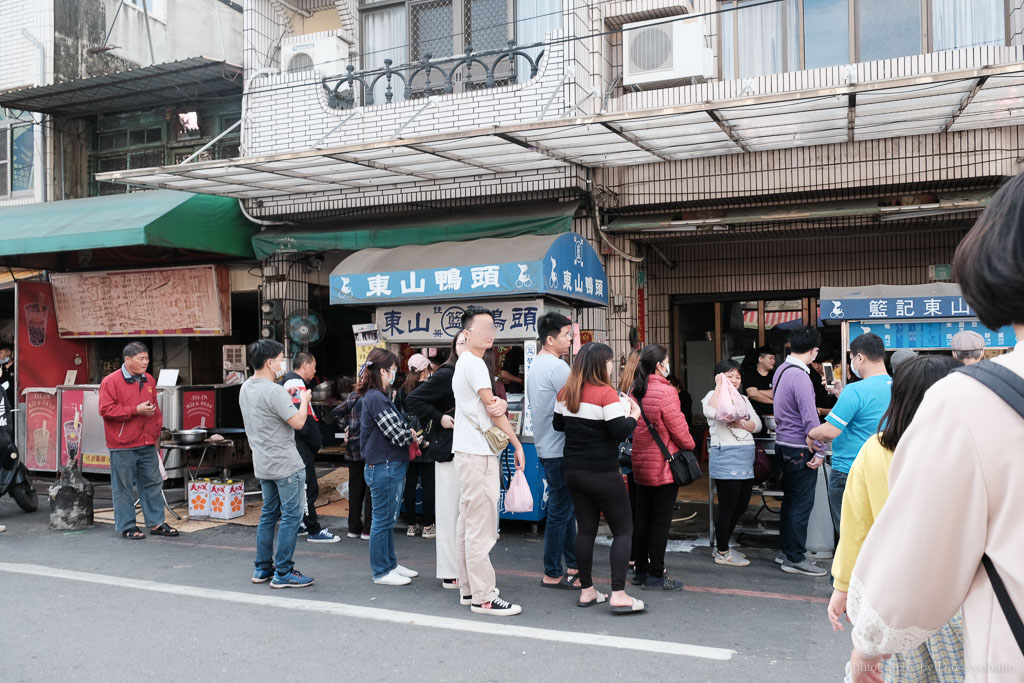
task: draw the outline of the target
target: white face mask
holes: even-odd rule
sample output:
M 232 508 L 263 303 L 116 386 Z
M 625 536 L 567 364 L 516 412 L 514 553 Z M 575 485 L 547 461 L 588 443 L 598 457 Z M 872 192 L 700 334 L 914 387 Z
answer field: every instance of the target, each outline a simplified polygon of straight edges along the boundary
M 279 379 L 284 376 L 285 372 L 283 359 L 275 370 L 275 379 Z
M 390 374 L 389 382 L 389 386 L 393 386 L 397 375 L 397 371 L 391 371 Z
M 664 365 L 664 369 L 662 373 L 662 376 L 667 378 L 671 373 L 670 364 L 667 360 Z
M 850 365 L 853 373 L 858 379 L 862 378 L 861 374 L 859 370 L 853 361 L 852 359 Z

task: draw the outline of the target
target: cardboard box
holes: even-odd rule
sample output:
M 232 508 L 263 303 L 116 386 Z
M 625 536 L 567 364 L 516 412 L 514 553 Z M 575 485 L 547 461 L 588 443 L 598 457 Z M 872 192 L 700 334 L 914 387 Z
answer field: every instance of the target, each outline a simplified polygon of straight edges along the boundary
M 221 519 L 225 520 L 244 516 L 244 482 L 229 480 L 225 482 L 211 482 L 209 498 L 210 510 L 209 516 L 213 519 Z
M 210 489 L 211 483 L 209 479 L 202 479 L 188 482 L 188 515 L 190 519 L 197 519 L 208 518 L 211 512 Z

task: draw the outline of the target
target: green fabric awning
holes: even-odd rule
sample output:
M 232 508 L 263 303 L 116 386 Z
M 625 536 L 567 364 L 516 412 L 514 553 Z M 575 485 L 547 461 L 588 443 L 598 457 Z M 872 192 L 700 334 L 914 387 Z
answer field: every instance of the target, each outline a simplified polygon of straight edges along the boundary
M 555 235 L 570 231 L 578 201 L 553 204 L 525 205 L 521 207 L 496 209 L 478 213 L 470 210 L 455 216 L 414 220 L 389 221 L 375 216 L 365 217 L 365 227 L 357 225 L 341 230 L 292 230 L 277 228 L 260 232 L 253 236 L 252 243 L 256 255 L 262 259 L 280 250 L 315 251 L 355 251 L 368 248 L 392 248 L 409 245 L 424 245 L 442 242 L 457 242 L 489 238 L 506 238 L 527 235 Z
M 176 248 L 253 258 L 252 239 L 256 226 L 242 215 L 237 199 L 167 190 L 157 190 L 110 196 L 49 202 L 0 208 L 0 255 L 18 255 L 138 246 Z

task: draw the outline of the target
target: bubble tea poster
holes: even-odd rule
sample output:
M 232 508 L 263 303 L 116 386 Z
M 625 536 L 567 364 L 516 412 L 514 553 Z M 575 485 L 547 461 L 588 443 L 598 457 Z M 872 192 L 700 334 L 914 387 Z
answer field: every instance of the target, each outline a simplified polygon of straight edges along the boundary
M 52 388 L 62 384 L 68 370 L 77 370 L 78 381 L 86 384 L 89 380 L 88 353 L 85 341 L 74 339 L 63 339 L 59 337 L 53 302 L 52 289 L 50 283 L 37 281 L 19 281 L 17 285 L 16 305 L 17 329 L 15 356 L 18 401 L 24 401 L 21 392 L 27 388 Z M 60 431 L 53 425 L 53 432 Z M 76 357 L 80 364 L 76 365 Z

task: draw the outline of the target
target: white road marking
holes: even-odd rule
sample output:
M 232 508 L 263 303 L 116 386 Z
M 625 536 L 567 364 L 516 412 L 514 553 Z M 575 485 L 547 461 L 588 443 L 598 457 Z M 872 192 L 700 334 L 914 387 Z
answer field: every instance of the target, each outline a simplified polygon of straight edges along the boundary
M 320 613 L 408 625 L 490 635 L 514 637 L 578 645 L 608 647 L 724 661 L 729 660 L 736 654 L 735 650 L 672 642 L 530 627 L 490 621 L 458 619 L 324 601 L 290 598 L 273 594 L 262 595 L 82 572 L 31 564 L 0 563 L 0 572 L 40 576 L 213 600 Z

